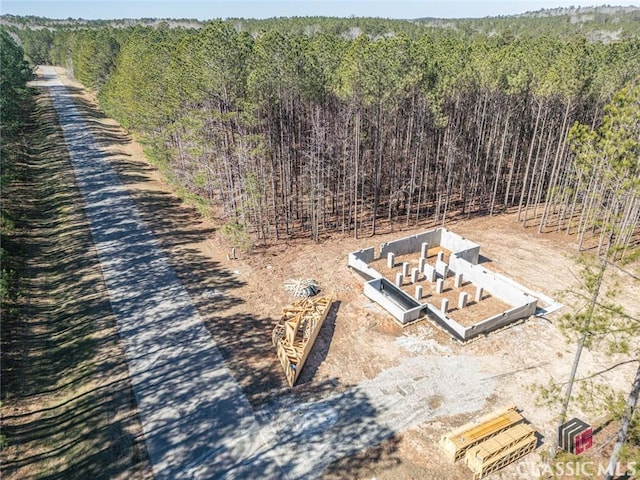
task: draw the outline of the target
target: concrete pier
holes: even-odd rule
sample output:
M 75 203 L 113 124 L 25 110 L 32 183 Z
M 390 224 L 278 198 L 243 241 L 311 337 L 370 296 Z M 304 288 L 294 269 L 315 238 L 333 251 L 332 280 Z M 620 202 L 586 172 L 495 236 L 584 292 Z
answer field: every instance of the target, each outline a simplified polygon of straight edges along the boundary
M 400 288 L 401 287 L 402 287 L 404 280 L 404 275 L 401 273 L 397 273 L 396 276 L 396 286 Z
M 416 267 L 412 269 L 411 276 L 411 282 L 415 284 L 416 283 L 420 280 L 419 279 L 420 270 Z
M 483 287 L 479 286 L 476 289 L 475 298 L 475 302 L 479 302 L 482 300 L 483 296 Z
M 393 252 L 389 252 L 387 256 L 387 264 L 388 268 L 394 268 L 395 264 L 395 255 Z
M 437 274 L 441 276 L 443 279 L 447 279 L 449 269 L 449 265 L 442 261 L 438 260 L 436 263 L 436 270 Z
M 459 296 L 458 307 L 458 309 L 463 309 L 467 304 L 468 297 L 468 293 L 466 292 L 461 292 Z
M 429 245 L 427 242 L 423 242 L 421 245 L 421 257 L 427 258 L 428 256 L 428 249 Z
M 433 283 L 436 279 L 436 272 L 434 267 L 428 264 L 425 264 L 423 271 L 423 272 L 425 276 L 426 280 Z
M 443 283 L 444 283 L 443 279 L 437 279 L 436 282 L 436 293 L 441 294 L 442 294 L 443 290 Z
M 449 300 L 445 298 L 446 299 L 442 299 L 441 306 L 441 311 L 446 314 L 448 310 L 449 302 Z
M 415 298 L 420 301 L 423 295 L 423 288 L 421 285 L 417 285 L 415 288 Z
M 403 262 L 402 267 L 402 273 L 404 277 L 408 277 L 409 275 L 409 263 L 407 262 Z
M 456 273 L 455 276 L 454 280 L 454 284 L 455 288 L 459 288 L 462 286 L 463 282 L 463 275 L 460 273 Z

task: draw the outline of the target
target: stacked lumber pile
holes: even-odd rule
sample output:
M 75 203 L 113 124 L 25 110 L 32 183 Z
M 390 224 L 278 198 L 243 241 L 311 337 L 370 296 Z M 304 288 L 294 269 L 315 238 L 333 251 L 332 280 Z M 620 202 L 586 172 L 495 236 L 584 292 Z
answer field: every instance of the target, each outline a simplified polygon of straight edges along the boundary
M 308 298 L 296 301 L 282 310 L 282 316 L 272 333 L 272 341 L 276 349 L 278 357 L 284 369 L 288 384 L 292 387 L 297 379 L 311 350 L 322 325 L 330 309 L 333 299 L 332 294 L 314 299 Z
M 482 417 L 477 421 L 466 424 L 454 430 L 441 438 L 440 443 L 441 446 L 451 460 L 455 462 L 463 458 L 468 449 L 518 423 L 522 422 L 524 419 L 517 411 L 515 406 L 511 406 L 506 408 Z
M 537 444 L 537 440 L 534 429 L 524 423 L 524 417 L 517 412 L 516 407 L 511 406 L 483 417 L 477 421 L 466 424 L 443 436 L 440 441 L 441 446 L 449 458 L 454 462 L 464 458 L 467 465 L 474 473 L 474 480 L 478 480 L 503 467 L 534 450 Z
M 534 450 L 537 444 L 537 440 L 534 429 L 526 424 L 518 424 L 479 444 L 466 451 L 465 458 L 466 465 L 474 472 L 474 480 L 479 480 L 511 463 L 521 457 Z

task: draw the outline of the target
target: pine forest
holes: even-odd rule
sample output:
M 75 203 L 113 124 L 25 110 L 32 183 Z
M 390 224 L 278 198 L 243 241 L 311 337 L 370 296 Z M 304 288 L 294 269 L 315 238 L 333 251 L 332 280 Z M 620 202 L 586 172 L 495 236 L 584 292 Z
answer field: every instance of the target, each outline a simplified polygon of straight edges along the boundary
M 320 241 L 325 233 L 366 236 L 414 225 L 441 225 L 453 218 L 512 211 L 525 228 L 574 234 L 580 247 L 601 247 L 613 240 L 619 258 L 631 254 L 640 234 L 640 9 L 617 14 L 617 35 L 601 34 L 614 17 L 601 13 L 587 21 L 570 21 L 575 15 L 543 15 L 460 21 L 450 24 L 429 21 L 311 18 L 199 22 L 139 22 L 133 25 L 98 22 L 43 24 L 9 22 L 8 28 L 20 41 L 32 63 L 53 63 L 67 68 L 77 80 L 96 91 L 103 110 L 142 140 L 154 160 L 165 167 L 175 182 L 219 213 L 228 232 L 262 243 L 300 236 Z

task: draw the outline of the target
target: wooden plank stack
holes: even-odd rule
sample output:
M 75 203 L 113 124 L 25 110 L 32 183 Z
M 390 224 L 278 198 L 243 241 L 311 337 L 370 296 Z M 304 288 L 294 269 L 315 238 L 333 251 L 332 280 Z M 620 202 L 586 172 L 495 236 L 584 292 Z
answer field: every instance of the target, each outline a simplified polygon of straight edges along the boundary
M 516 407 L 511 406 L 488 415 L 475 422 L 468 423 L 450 432 L 441 438 L 440 445 L 452 461 L 457 461 L 464 457 L 466 465 L 474 472 L 474 480 L 478 480 L 503 467 L 534 450 L 537 444 L 537 440 L 534 429 L 524 422 L 524 417 L 517 412 Z
M 511 463 L 521 457 L 527 454 L 535 449 L 537 442 L 534 429 L 526 424 L 518 424 L 510 428 L 489 439 L 484 441 L 468 450 L 465 455 L 465 461 L 467 465 L 474 473 L 474 480 L 479 480 Z
M 517 412 L 516 407 L 511 406 L 506 408 L 482 417 L 477 421 L 468 423 L 450 432 L 441 438 L 440 443 L 441 446 L 451 460 L 455 462 L 463 458 L 468 449 L 487 439 L 524 420 L 522 416 Z
M 289 386 L 293 387 L 305 363 L 333 301 L 333 295 L 314 298 L 307 298 L 296 301 L 282 310 L 282 316 L 272 333 L 272 341 L 284 370 Z

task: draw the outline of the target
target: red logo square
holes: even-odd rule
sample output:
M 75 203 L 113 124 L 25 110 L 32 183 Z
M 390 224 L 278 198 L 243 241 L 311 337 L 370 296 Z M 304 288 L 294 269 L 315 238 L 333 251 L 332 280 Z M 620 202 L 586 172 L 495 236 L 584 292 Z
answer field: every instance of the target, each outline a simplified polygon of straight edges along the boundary
M 591 448 L 593 444 L 592 427 L 589 427 L 582 432 L 576 436 L 574 441 L 575 443 L 574 453 L 579 454 Z

